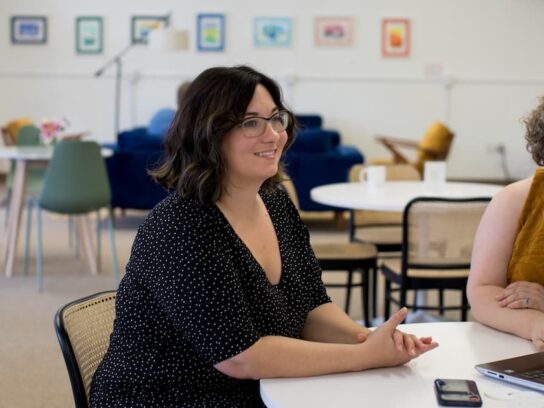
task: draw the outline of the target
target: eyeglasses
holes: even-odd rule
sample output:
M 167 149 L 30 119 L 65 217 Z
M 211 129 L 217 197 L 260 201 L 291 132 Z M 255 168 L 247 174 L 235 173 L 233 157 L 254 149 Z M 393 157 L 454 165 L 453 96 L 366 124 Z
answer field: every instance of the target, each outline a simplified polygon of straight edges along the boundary
M 281 132 L 286 130 L 289 124 L 290 116 L 287 111 L 280 111 L 268 118 L 260 117 L 251 117 L 243 120 L 239 124 L 245 137 L 250 138 L 255 138 L 261 136 L 265 131 L 267 122 L 270 122 L 272 129 L 276 132 Z

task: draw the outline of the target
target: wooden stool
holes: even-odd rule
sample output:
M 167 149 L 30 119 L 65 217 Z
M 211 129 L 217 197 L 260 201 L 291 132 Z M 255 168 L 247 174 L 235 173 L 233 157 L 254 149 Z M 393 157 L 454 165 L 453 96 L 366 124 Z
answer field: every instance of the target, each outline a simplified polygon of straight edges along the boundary
M 347 289 L 345 305 L 345 311 L 349 314 L 351 291 L 352 287 L 361 287 L 362 291 L 362 306 L 365 325 L 370 325 L 369 300 L 368 280 L 370 270 L 376 271 L 377 265 L 377 250 L 375 246 L 371 244 L 353 242 L 351 243 L 329 243 L 312 245 L 313 250 L 322 269 L 328 271 L 343 270 L 348 271 L 348 282 L 345 284 L 325 284 L 326 287 L 342 287 Z M 356 270 L 362 273 L 361 284 L 353 284 L 353 274 Z

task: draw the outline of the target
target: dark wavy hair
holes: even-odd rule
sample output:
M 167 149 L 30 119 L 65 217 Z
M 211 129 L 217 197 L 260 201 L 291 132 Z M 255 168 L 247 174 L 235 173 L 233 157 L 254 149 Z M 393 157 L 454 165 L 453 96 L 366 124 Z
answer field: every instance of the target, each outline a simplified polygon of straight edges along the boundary
M 536 164 L 540 166 L 544 165 L 544 97 L 539 98 L 539 104 L 523 121 L 526 127 L 526 132 L 525 137 L 527 150 L 531 155 Z
M 286 109 L 282 100 L 281 89 L 274 80 L 247 66 L 216 67 L 205 70 L 187 88 L 183 100 L 165 139 L 165 155 L 164 162 L 149 173 L 157 182 L 167 189 L 176 191 L 185 198 L 194 198 L 205 204 L 216 202 L 225 191 L 225 180 L 226 164 L 221 148 L 225 135 L 244 118 L 248 106 L 253 96 L 256 87 L 259 83 L 267 89 L 278 109 L 287 111 L 290 116 L 289 126 L 286 130 L 288 137 L 284 152 L 293 144 L 296 129 L 294 115 Z M 283 166 L 281 162 L 277 174 L 264 182 L 262 188 L 269 191 L 283 180 Z

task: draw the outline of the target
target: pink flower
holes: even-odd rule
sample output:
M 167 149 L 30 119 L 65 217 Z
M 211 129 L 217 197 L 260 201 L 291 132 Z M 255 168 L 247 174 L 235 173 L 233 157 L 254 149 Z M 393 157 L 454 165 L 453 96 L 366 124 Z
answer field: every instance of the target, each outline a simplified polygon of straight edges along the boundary
M 64 131 L 69 122 L 64 118 L 61 119 L 42 119 L 40 126 L 40 138 L 44 144 L 50 144 L 56 142 L 57 139 L 61 138 Z

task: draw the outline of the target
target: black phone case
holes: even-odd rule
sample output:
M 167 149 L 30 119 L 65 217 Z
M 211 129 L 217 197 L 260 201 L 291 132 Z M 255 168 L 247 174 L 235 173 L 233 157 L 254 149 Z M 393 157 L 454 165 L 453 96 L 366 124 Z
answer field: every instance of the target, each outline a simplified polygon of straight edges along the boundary
M 438 402 L 442 406 L 457 406 L 478 407 L 482 407 L 482 401 L 476 384 L 473 380 L 450 379 L 436 379 L 434 382 L 434 387 Z M 465 389 L 457 391 L 446 391 L 447 385 L 453 382 L 462 382 Z M 459 397 L 455 398 L 454 399 L 454 395 Z

